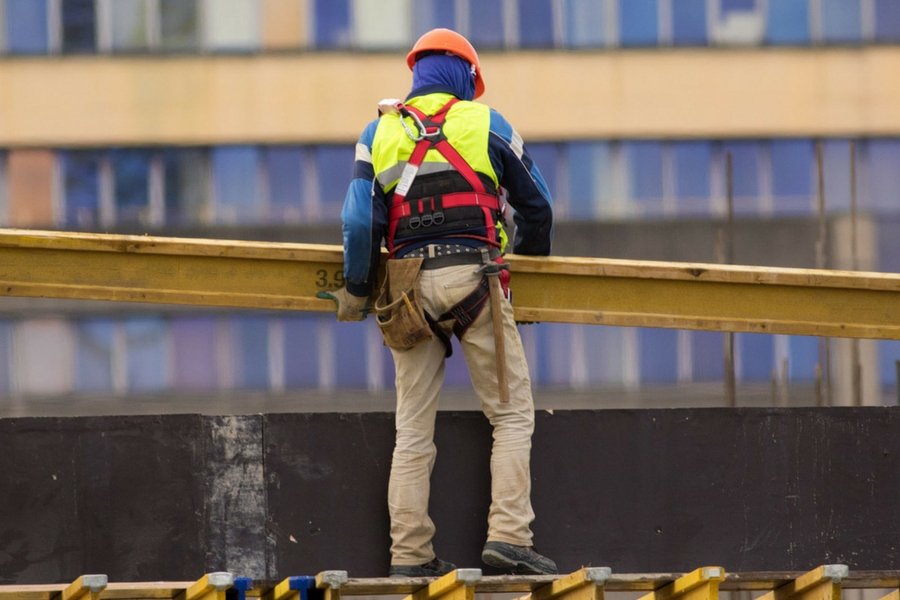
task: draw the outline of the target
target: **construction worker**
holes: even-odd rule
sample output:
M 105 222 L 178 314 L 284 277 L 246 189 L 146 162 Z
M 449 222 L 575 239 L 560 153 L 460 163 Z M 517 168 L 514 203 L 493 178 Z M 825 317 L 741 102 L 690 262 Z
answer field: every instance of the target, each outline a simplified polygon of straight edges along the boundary
M 404 101 L 382 101 L 379 117 L 365 128 L 357 144 L 354 175 L 345 198 L 342 213 L 346 286 L 320 295 L 336 301 L 338 321 L 362 320 L 369 310 L 383 240 L 389 252 L 389 264 L 405 269 L 407 290 L 392 290 L 402 309 L 412 298 L 427 325 L 407 345 L 392 343 L 385 331 L 396 367 L 396 433 L 388 495 L 391 524 L 391 576 L 440 576 L 457 567 L 436 557 L 431 542 L 436 529 L 427 512 L 432 468 L 436 455 L 433 433 L 446 356 L 451 354 L 450 336 L 457 336 L 483 411 L 494 428 L 491 460 L 492 496 L 483 562 L 515 574 L 556 574 L 555 562 L 533 550 L 531 524 L 534 517 L 530 497 L 530 452 L 534 421 L 533 400 L 526 360 L 508 296 L 491 309 L 489 277 L 497 277 L 506 286 L 508 275 L 501 260 L 507 241 L 503 215 L 502 189 L 515 212 L 515 254 L 548 255 L 551 248 L 552 210 L 549 189 L 516 131 L 498 112 L 473 100 L 483 93 L 485 86 L 477 52 L 465 37 L 449 29 L 434 29 L 420 37 L 406 58 L 412 73 L 412 90 Z M 506 373 L 497 370 L 495 349 L 502 346 Z M 498 385 L 505 378 L 509 392 Z M 502 340 L 493 335 L 498 326 Z

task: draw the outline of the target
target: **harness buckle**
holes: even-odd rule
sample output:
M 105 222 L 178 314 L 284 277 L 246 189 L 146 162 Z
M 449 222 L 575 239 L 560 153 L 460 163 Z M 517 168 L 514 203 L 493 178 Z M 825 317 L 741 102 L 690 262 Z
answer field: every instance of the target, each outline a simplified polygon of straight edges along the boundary
M 445 220 L 445 216 L 443 211 L 439 211 L 432 213 L 431 218 L 432 216 L 432 221 L 434 225 L 439 225 L 443 224 Z
M 409 229 L 418 229 L 422 224 L 422 219 L 417 216 L 412 216 L 409 220 Z
M 421 218 L 421 227 L 426 228 L 431 227 L 434 223 L 432 214 L 423 214 Z

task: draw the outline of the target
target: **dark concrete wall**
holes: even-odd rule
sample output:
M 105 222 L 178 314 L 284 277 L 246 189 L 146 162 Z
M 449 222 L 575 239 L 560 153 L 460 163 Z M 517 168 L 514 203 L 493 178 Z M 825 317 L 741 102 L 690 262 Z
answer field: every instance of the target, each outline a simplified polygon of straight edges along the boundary
M 2 490 L 0 497 L 0 583 L 67 582 L 86 572 L 107 573 L 113 581 L 192 580 L 208 571 L 225 569 L 258 579 L 272 580 L 342 568 L 359 577 L 384 575 L 388 566 L 388 521 L 385 499 L 393 436 L 391 413 L 315 413 L 215 417 L 193 415 L 0 419 Z M 842 562 L 859 569 L 900 569 L 896 533 L 900 528 L 900 408 L 745 409 L 616 410 L 539 412 L 534 440 L 533 477 L 536 544 L 567 572 L 585 565 L 606 565 L 618 572 L 684 571 L 709 563 L 734 571 L 806 569 L 822 563 Z M 432 486 L 432 515 L 438 527 L 436 547 L 441 556 L 462 566 L 478 567 L 489 498 L 489 425 L 479 412 L 440 413 L 437 429 L 438 458 Z

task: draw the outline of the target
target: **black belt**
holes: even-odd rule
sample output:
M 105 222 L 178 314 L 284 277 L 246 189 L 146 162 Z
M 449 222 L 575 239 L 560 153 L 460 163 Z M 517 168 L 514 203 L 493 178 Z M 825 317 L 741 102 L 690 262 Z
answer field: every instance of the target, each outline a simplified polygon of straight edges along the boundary
M 467 264 L 483 264 L 482 248 L 469 246 L 461 244 L 430 244 L 405 254 L 402 258 L 424 258 L 421 269 L 428 270 Z M 489 259 L 494 260 L 500 256 L 499 249 L 489 248 Z

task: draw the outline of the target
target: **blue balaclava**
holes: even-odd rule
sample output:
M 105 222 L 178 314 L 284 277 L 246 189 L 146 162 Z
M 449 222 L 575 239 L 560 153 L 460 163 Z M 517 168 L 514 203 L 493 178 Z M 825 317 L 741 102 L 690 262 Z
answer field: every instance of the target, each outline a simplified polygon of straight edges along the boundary
M 473 100 L 475 91 L 475 80 L 470 64 L 466 60 L 452 54 L 429 54 L 418 59 L 413 68 L 413 79 L 411 96 L 437 91 L 444 91 L 452 93 L 462 100 Z

